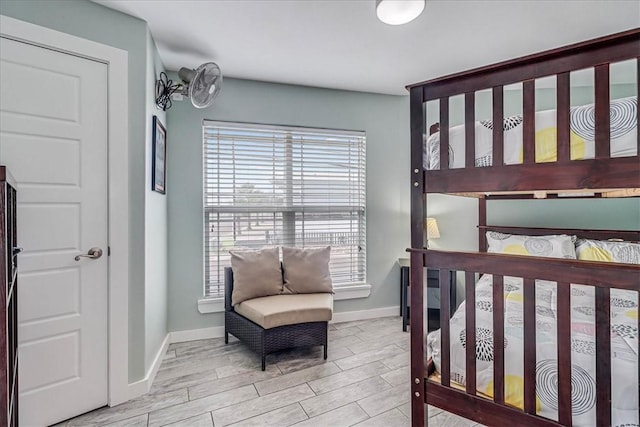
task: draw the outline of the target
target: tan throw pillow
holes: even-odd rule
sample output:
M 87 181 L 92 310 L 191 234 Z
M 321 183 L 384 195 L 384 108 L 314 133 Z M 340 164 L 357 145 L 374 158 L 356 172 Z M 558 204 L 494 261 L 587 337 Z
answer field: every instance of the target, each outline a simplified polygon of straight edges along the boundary
M 329 268 L 330 254 L 330 247 L 315 249 L 303 249 L 286 247 L 282 247 L 283 266 L 284 276 L 284 293 L 332 293 L 333 291 L 331 276 Z
M 283 290 L 283 286 L 282 275 L 279 258 L 279 247 L 269 249 L 264 249 L 256 251 L 230 251 L 231 257 L 231 262 L 234 278 L 234 282 L 232 296 L 232 305 L 235 305 L 243 301 L 254 298 L 281 294 Z

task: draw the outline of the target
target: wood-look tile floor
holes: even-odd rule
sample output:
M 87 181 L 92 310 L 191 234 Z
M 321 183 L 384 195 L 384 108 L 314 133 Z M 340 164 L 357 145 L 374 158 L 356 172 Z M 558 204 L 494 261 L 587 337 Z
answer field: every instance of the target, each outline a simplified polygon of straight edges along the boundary
M 222 338 L 171 344 L 148 394 L 114 407 L 105 407 L 64 422 L 59 426 L 134 426 L 138 427 L 175 426 L 203 427 L 240 426 L 334 426 L 389 427 L 410 425 L 409 382 L 409 333 L 402 332 L 400 317 L 330 324 L 329 331 L 328 360 L 323 360 L 321 347 L 294 349 L 267 356 L 267 370 L 260 371 L 260 357 L 232 337 L 226 346 Z M 476 427 L 476 423 L 435 408 L 429 408 L 429 427 Z

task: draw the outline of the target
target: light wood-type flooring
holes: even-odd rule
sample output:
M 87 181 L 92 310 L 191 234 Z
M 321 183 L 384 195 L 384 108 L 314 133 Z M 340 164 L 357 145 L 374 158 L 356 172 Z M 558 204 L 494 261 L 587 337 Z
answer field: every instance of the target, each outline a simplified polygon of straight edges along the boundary
M 229 426 L 330 426 L 389 427 L 410 425 L 409 382 L 409 333 L 402 332 L 400 316 L 368 320 L 330 324 L 328 360 L 322 360 L 322 347 L 304 348 L 280 352 L 267 357 L 267 370 L 260 371 L 260 358 L 233 337 L 226 346 L 221 338 L 171 344 L 148 394 L 112 408 L 105 407 L 64 422 L 59 426 L 88 426 L 92 425 L 149 427 L 164 426 L 214 427 Z M 429 427 L 472 427 L 478 424 L 448 413 L 429 407 Z

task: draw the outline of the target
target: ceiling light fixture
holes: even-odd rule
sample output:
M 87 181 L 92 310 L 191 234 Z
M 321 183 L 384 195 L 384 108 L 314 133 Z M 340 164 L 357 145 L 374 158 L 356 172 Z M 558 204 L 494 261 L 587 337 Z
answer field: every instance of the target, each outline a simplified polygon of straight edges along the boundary
M 379 19 L 383 22 L 390 25 L 400 25 L 408 23 L 416 18 L 421 14 L 425 7 L 425 0 L 376 0 L 376 12 Z

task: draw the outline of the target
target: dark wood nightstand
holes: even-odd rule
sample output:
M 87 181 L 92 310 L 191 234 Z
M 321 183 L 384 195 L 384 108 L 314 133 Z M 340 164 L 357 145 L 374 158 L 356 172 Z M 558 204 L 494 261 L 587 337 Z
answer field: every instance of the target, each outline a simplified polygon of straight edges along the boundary
M 400 309 L 403 320 L 403 331 L 407 332 L 407 327 L 410 322 L 410 307 L 409 290 L 410 286 L 409 273 L 409 266 L 401 265 L 400 289 L 401 293 L 400 302 Z M 428 319 L 428 331 L 436 330 L 440 328 L 440 308 L 428 307 L 427 313 Z M 449 275 L 450 291 L 450 313 L 452 316 L 457 306 L 456 301 L 456 283 L 455 272 L 451 271 Z M 431 289 L 439 290 L 439 270 L 427 269 L 427 292 Z

